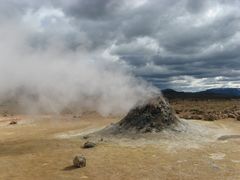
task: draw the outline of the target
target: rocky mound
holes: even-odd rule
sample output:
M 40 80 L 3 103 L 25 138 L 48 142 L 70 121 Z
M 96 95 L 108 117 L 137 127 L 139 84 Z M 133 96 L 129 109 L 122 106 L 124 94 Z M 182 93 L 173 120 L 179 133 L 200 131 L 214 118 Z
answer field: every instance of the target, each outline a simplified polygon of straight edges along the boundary
M 146 132 L 158 132 L 165 128 L 167 128 L 175 124 L 177 124 L 178 120 L 178 118 L 176 117 L 174 112 L 170 106 L 168 102 L 166 102 L 164 98 L 162 96 L 158 96 L 149 100 L 149 101 L 141 105 L 134 108 L 116 125 L 119 131 L 119 132 L 128 131 L 133 131 L 145 133 Z

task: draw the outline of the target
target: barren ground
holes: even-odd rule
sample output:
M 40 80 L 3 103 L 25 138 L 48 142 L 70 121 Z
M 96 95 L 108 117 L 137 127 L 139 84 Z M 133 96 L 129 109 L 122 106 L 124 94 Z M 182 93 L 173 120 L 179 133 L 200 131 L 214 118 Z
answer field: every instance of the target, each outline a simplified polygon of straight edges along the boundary
M 22 116 L 0 117 L 0 179 L 7 180 L 23 180 L 42 179 L 46 180 L 77 179 L 176 179 L 236 179 L 240 179 L 240 138 L 233 138 L 221 140 L 216 139 L 225 135 L 240 135 L 240 122 L 232 119 L 219 120 L 211 122 L 201 121 L 187 121 L 193 126 L 199 127 L 204 130 L 198 132 L 196 139 L 193 133 L 189 139 L 186 135 L 173 135 L 169 134 L 169 139 L 167 134 L 161 138 L 151 140 L 151 136 L 145 139 L 127 139 L 113 140 L 106 138 L 93 149 L 82 149 L 81 146 L 86 140 L 80 137 L 81 133 L 92 131 L 114 122 L 118 121 L 121 117 L 104 118 L 94 114 L 90 114 L 79 117 L 65 116 Z M 73 157 L 78 154 L 83 154 L 87 159 L 87 167 L 80 169 L 75 169 L 71 166 Z M 18 125 L 8 125 L 9 121 L 13 119 L 18 119 Z
M 196 99 L 171 99 L 170 102 L 172 106 L 175 110 L 178 115 L 183 118 L 188 119 L 208 120 L 209 121 L 221 119 L 231 118 L 240 120 L 240 100 L 238 99 L 217 99 L 219 100 L 213 99 L 202 99 L 204 100 Z

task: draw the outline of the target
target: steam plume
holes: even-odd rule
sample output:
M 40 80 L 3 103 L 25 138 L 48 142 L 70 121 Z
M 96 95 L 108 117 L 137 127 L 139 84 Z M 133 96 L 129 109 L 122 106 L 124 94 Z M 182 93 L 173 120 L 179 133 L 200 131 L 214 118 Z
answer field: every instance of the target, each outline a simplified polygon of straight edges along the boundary
M 137 103 L 146 100 L 154 94 L 159 93 L 157 89 L 148 84 L 142 80 L 136 78 L 130 73 L 125 65 L 120 63 L 116 57 L 110 55 L 107 51 L 101 50 L 95 50 L 89 51 L 83 46 L 76 49 L 69 49 L 61 38 L 51 38 L 47 39 L 47 46 L 42 42 L 43 46 L 35 46 L 31 44 L 32 36 L 35 32 L 16 22 L 12 23 L 9 22 L 4 24 L 0 30 L 1 38 L 0 47 L 1 51 L 0 68 L 0 100 L 17 99 L 21 108 L 26 112 L 54 112 L 58 113 L 67 108 L 74 109 L 80 111 L 96 111 L 104 115 L 124 113 Z

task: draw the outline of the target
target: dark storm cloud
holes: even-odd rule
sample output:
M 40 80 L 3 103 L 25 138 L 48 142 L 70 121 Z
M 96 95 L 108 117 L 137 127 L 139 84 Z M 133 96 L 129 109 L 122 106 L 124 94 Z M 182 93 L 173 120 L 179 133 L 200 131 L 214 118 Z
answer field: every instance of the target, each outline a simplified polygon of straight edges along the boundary
M 88 51 L 96 51 L 104 53 L 109 53 L 114 56 L 123 64 L 133 71 L 137 76 L 141 76 L 159 86 L 164 88 L 169 87 L 180 89 L 196 90 L 217 86 L 226 86 L 239 87 L 240 65 L 240 13 L 239 9 L 240 5 L 240 1 L 236 0 L 231 1 L 227 0 L 132 0 L 75 0 L 29 1 L 31 0 L 17 1 L 12 0 L 2 2 L 0 6 L 1 12 L 1 18 L 11 16 L 20 18 L 25 15 L 30 8 L 33 14 L 37 12 L 37 15 L 47 13 L 40 11 L 42 8 L 55 9 L 63 13 L 63 16 L 55 17 L 54 24 L 50 15 L 43 31 L 31 35 L 31 43 L 34 47 L 45 46 L 53 41 L 57 40 L 66 44 L 73 52 L 77 49 L 82 48 Z
M 84 0 L 73 0 L 71 1 L 61 1 L 63 2 L 58 5 L 63 6 L 63 7 L 66 13 L 72 16 L 80 18 L 80 19 L 85 18 L 95 20 L 99 19 L 110 18 L 108 17 L 114 14 L 114 12 L 119 8 L 117 7 L 121 5 L 121 1 L 103 0 L 92 0 L 88 1 Z M 57 4 L 58 4 L 58 2 L 54 2 Z
M 207 5 L 208 1 L 204 0 L 199 1 L 193 0 L 189 0 L 187 3 L 187 10 L 190 12 L 196 14 L 194 13 L 199 13 L 205 10 L 206 7 L 207 9 Z

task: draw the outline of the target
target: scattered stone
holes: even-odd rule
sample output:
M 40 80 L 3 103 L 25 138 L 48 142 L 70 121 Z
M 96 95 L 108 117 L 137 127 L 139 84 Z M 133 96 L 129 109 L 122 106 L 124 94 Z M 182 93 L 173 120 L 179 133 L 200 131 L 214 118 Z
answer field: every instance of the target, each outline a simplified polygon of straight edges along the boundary
M 193 117 L 190 115 L 185 114 L 180 117 L 186 119 L 191 119 Z
M 190 115 L 190 119 L 199 120 L 203 119 L 202 118 L 202 116 L 200 115 L 193 114 L 195 115 Z
M 152 128 L 151 127 L 147 127 L 145 130 L 145 133 L 149 133 L 152 132 Z
M 82 137 L 84 138 L 82 139 L 87 139 L 91 136 L 88 135 L 86 135 Z
M 92 142 L 88 141 L 85 143 L 84 142 L 83 148 L 92 148 L 96 146 L 96 144 Z
M 177 109 L 175 110 L 176 114 L 180 114 L 182 111 L 183 110 Z
M 213 121 L 217 119 L 215 115 L 211 114 L 206 114 L 204 117 L 205 120 L 208 121 Z
M 16 125 L 17 123 L 17 121 L 13 120 L 8 124 L 12 125 Z
M 235 118 L 237 117 L 233 114 L 228 114 L 228 118 Z
M 205 113 L 204 112 L 200 110 L 196 109 L 190 109 L 189 111 L 193 114 L 197 115 L 201 115 Z
M 228 118 L 227 114 L 222 114 L 220 118 L 224 119 Z
M 73 160 L 73 166 L 77 168 L 82 168 L 86 166 L 86 158 L 84 156 L 80 155 L 81 156 L 75 156 L 75 158 Z

